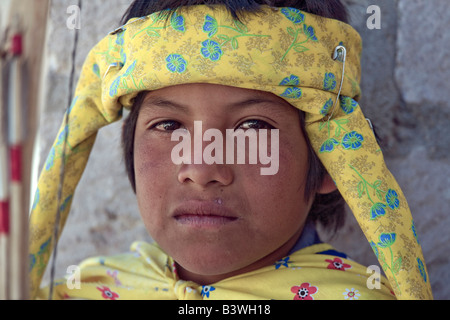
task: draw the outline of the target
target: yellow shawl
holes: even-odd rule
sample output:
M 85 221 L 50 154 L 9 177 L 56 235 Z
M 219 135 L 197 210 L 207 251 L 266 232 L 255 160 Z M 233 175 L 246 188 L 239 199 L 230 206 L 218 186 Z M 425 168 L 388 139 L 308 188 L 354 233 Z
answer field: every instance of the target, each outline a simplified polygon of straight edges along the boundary
M 272 265 L 251 272 L 228 278 L 213 284 L 201 286 L 193 282 L 180 280 L 177 276 L 175 262 L 156 245 L 136 241 L 132 246 L 131 253 L 107 257 L 99 257 L 87 259 L 80 266 L 80 288 L 75 287 L 76 274 L 68 279 L 57 282 L 55 289 L 57 299 L 134 300 L 156 299 L 161 300 L 255 300 L 344 300 L 395 299 L 393 291 L 384 277 L 379 277 L 366 268 L 355 262 L 333 255 L 334 250 L 329 244 L 317 244 L 300 250 L 276 262 Z M 40 291 L 40 298 L 47 299 L 47 291 Z

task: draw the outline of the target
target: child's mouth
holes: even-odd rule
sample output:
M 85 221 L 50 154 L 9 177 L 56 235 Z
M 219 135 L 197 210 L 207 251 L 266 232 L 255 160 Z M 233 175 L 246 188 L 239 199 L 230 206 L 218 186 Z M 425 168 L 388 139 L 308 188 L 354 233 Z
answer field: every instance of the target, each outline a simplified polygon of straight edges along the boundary
M 172 215 L 177 222 L 184 225 L 196 227 L 220 227 L 238 220 L 238 216 L 236 215 L 230 210 L 221 205 L 220 205 L 215 202 L 193 200 L 185 202 L 176 209 L 175 210 Z
M 187 225 L 199 227 L 218 227 L 237 220 L 237 218 L 228 217 L 212 215 L 200 215 L 186 214 L 174 217 L 178 222 L 184 225 Z

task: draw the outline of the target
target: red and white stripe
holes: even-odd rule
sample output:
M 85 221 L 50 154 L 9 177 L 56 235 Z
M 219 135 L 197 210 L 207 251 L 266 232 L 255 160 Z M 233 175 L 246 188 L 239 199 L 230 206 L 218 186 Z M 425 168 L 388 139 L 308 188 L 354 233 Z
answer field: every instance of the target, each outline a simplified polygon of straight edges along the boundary
M 6 109 L 7 129 L 2 131 L 7 133 L 7 139 L 2 138 L 1 165 L 1 192 L 0 196 L 1 206 L 0 240 L 1 244 L 1 270 L 0 280 L 5 282 L 0 284 L 1 290 L 0 295 L 6 295 L 5 299 L 21 299 L 23 295 L 23 269 L 28 265 L 23 253 L 27 244 L 23 235 L 24 224 L 27 224 L 27 215 L 24 206 L 22 179 L 22 146 L 23 142 L 22 123 L 23 96 L 22 69 L 22 36 L 17 28 L 11 38 L 10 55 L 10 62 Z

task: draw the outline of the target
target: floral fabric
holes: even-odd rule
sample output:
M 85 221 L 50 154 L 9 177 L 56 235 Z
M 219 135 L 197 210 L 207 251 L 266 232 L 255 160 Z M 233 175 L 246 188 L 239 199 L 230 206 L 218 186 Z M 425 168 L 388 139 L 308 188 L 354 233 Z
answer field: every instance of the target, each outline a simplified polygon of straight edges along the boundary
M 395 296 L 387 280 L 383 276 L 376 280 L 371 278 L 374 274 L 356 262 L 326 254 L 321 252 L 332 252 L 332 247 L 327 244 L 317 244 L 295 252 L 272 265 L 211 284 L 202 286 L 193 282 L 183 281 L 178 278 L 174 261 L 155 245 L 142 242 L 137 242 L 132 245 L 132 252 L 115 256 L 90 258 L 80 265 L 81 284 L 79 288 L 70 289 L 65 280 L 58 281 L 55 287 L 56 299 L 132 300 L 148 299 L 169 300 L 257 300 L 371 300 L 375 299 L 394 300 Z M 380 285 L 376 288 L 368 289 L 367 282 L 376 282 Z M 43 289 L 40 293 L 40 298 L 47 299 L 47 292 Z M 330 268 L 330 260 L 336 265 L 346 267 Z
M 92 49 L 85 62 L 72 105 L 68 111 L 68 122 L 62 125 L 41 175 L 30 220 L 30 270 L 33 295 L 37 292 L 54 243 L 52 238 L 57 208 L 62 212 L 61 227 L 65 223 L 77 184 L 82 174 L 99 129 L 121 118 L 123 107 L 131 108 L 135 97 L 141 91 L 188 83 L 213 83 L 272 92 L 306 113 L 306 130 L 312 145 L 352 211 L 384 269 L 398 299 L 431 299 L 432 295 L 424 259 L 407 202 L 398 184 L 386 166 L 379 146 L 358 102 L 359 95 L 361 40 L 357 32 L 350 26 L 339 21 L 320 17 L 291 8 L 270 8 L 266 6 L 256 14 L 248 14 L 240 21 L 234 20 L 223 7 L 194 6 L 180 9 L 170 16 L 158 13 L 132 20 L 126 25 L 107 36 Z M 308 290 L 309 296 L 319 297 L 323 289 L 315 281 L 293 284 L 300 299 L 302 290 Z M 65 165 L 62 203 L 56 203 L 64 145 L 65 149 Z M 343 76 L 343 61 L 332 59 L 335 48 L 340 45 L 346 48 L 345 71 Z M 348 287 L 347 297 L 357 298 L 356 287 Z

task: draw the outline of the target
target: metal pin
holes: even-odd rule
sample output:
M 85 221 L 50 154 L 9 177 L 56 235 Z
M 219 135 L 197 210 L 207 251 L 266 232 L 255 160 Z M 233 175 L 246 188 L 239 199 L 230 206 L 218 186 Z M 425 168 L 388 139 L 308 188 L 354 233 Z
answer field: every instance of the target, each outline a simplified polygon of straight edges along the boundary
M 371 121 L 369 118 L 366 118 L 366 120 L 368 123 L 373 133 L 375 134 L 375 133 L 372 122 Z
M 336 47 L 333 53 L 333 60 L 337 60 L 343 62 L 345 62 L 346 56 L 346 49 L 344 46 L 340 45 Z
M 331 119 L 334 113 L 336 107 L 339 101 L 340 96 L 343 84 L 345 73 L 345 65 L 347 52 L 345 47 L 341 45 L 340 45 L 335 48 L 335 49 L 332 56 L 333 60 L 335 60 L 339 61 L 343 63 L 341 81 L 339 89 L 335 103 L 334 103 L 332 111 L 329 117 L 328 116 L 328 121 Z
M 148 19 L 149 16 L 145 16 L 143 17 L 132 19 L 127 23 L 125 25 L 121 26 L 114 30 L 109 33 L 110 35 L 114 35 L 121 32 L 125 31 L 127 26 L 134 23 L 138 21 L 140 21 Z

